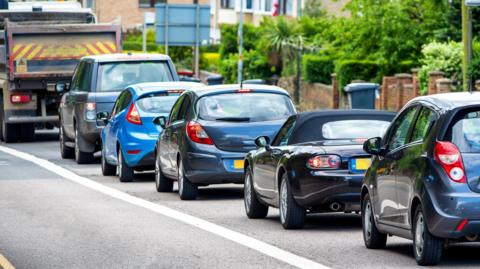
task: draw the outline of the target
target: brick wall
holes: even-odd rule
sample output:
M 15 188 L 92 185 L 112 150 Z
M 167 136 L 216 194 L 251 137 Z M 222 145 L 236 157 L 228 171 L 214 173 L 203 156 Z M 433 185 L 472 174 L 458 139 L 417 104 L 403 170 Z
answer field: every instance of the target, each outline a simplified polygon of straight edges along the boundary
M 298 111 L 303 111 L 323 109 L 332 109 L 334 106 L 334 100 L 333 87 L 330 85 L 326 85 L 319 83 L 314 83 L 302 82 L 302 86 L 300 94 L 300 103 L 297 107 Z M 279 79 L 278 86 L 282 88 L 287 90 L 292 97 L 295 87 L 295 77 L 293 76 L 291 77 L 283 77 Z

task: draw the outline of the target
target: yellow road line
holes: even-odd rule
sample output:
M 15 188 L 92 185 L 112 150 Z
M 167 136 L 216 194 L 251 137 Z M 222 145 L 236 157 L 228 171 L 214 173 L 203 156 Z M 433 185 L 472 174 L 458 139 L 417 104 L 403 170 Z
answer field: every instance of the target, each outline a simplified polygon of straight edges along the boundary
M 7 269 L 15 269 L 15 268 L 1 253 L 0 255 L 0 268 Z

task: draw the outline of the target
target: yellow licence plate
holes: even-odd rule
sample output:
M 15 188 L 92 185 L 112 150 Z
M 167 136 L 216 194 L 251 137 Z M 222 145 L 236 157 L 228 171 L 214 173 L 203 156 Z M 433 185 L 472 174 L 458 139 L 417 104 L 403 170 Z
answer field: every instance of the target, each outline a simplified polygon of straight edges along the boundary
M 371 159 L 369 158 L 363 158 L 361 159 L 356 159 L 355 162 L 355 170 L 367 170 L 369 167 L 371 163 Z
M 235 170 L 236 169 L 243 169 L 244 167 L 244 160 L 234 160 L 233 165 Z

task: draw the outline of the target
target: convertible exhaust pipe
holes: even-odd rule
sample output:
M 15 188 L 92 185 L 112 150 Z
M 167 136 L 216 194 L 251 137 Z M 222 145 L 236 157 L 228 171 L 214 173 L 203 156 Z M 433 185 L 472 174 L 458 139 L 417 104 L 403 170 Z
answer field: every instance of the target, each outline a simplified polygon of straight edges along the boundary
M 334 202 L 330 204 L 329 208 L 333 211 L 335 211 L 335 212 L 340 210 L 341 209 L 341 205 L 339 203 L 335 202 Z
M 468 235 L 464 237 L 468 240 L 468 241 L 473 242 L 477 241 L 479 236 L 477 235 Z

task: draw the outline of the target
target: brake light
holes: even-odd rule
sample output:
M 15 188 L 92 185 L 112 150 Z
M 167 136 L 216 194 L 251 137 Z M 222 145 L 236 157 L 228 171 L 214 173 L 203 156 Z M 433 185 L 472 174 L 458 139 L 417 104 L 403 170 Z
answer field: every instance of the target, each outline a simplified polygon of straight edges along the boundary
M 96 120 L 96 103 L 86 103 L 85 106 L 85 116 L 86 120 Z
M 448 175 L 451 180 L 458 183 L 466 183 L 465 169 L 463 163 L 460 152 L 454 144 L 450 142 L 438 141 L 435 146 L 434 151 L 434 156 Z
M 240 93 L 249 93 L 253 91 L 249 89 L 248 89 L 240 89 L 235 92 Z
M 464 231 L 463 230 L 468 223 L 468 219 L 463 219 L 459 224 L 456 229 L 457 233 L 458 232 Z
M 138 149 L 136 150 L 127 150 L 127 154 L 133 154 L 131 155 L 138 154 L 142 151 Z
M 30 95 L 26 94 L 15 94 L 10 96 L 11 103 L 16 104 L 20 104 L 29 103 L 31 100 Z
M 340 168 L 341 160 L 339 156 L 335 155 L 319 155 L 309 159 L 307 162 L 307 167 L 311 168 L 312 169 L 336 169 Z
M 182 93 L 185 91 L 183 90 L 168 90 L 167 93 Z
M 187 123 L 186 130 L 188 136 L 193 142 L 201 144 L 213 145 L 213 141 L 211 139 L 200 124 L 196 122 L 191 121 Z
M 140 125 L 142 125 L 142 121 L 141 120 L 140 115 L 134 104 L 135 103 L 132 103 L 127 113 L 126 117 L 127 121 L 133 124 Z

